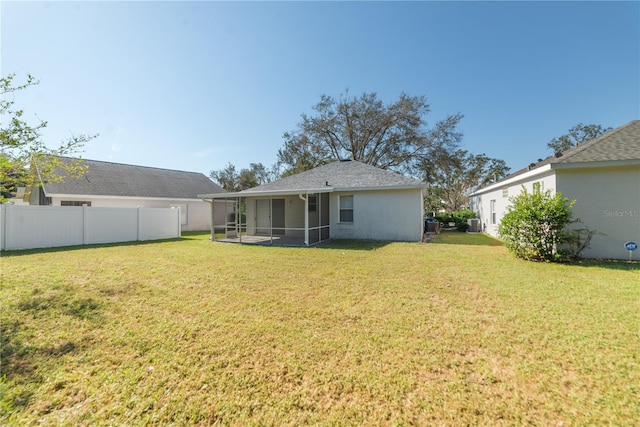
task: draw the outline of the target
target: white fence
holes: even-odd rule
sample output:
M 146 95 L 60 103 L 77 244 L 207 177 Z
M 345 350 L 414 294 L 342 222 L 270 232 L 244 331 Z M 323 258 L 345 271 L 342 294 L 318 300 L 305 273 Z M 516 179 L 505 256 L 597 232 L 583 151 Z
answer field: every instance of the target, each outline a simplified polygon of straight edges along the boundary
M 2 204 L 0 208 L 0 250 L 15 250 L 93 244 L 97 244 L 177 238 L 181 236 L 180 209 L 162 208 L 118 208 L 39 206 L 25 206 Z

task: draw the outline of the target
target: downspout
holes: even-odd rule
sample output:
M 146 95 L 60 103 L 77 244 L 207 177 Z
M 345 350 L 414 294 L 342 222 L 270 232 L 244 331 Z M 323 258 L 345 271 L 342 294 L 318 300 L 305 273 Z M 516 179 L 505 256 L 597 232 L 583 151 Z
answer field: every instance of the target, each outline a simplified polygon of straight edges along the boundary
M 309 196 L 305 197 L 301 194 L 299 194 L 299 198 L 305 201 L 305 227 L 304 242 L 305 246 L 309 246 L 309 223 L 308 202 L 308 197 Z

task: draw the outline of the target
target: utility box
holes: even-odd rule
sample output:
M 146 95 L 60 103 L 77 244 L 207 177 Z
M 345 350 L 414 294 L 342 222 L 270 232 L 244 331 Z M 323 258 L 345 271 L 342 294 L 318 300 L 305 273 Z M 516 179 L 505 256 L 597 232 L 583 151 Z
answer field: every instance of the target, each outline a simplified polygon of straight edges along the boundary
M 468 232 L 479 232 L 481 231 L 480 226 L 480 220 L 476 218 L 472 218 L 474 219 L 469 219 L 467 220 L 468 228 Z

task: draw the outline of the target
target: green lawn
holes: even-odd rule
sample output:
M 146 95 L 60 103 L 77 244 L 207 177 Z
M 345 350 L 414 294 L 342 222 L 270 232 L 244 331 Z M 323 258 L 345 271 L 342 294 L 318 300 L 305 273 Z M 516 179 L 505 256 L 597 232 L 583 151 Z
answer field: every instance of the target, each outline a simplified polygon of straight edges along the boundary
M 208 234 L 193 234 L 176 241 L 2 254 L 1 310 L 0 425 L 174 425 L 197 424 L 243 425 L 631 425 L 640 423 L 640 265 L 621 262 L 585 262 L 578 264 L 544 264 L 515 260 L 499 243 L 485 236 L 446 232 L 430 244 L 338 242 L 314 248 L 271 248 L 208 242 Z

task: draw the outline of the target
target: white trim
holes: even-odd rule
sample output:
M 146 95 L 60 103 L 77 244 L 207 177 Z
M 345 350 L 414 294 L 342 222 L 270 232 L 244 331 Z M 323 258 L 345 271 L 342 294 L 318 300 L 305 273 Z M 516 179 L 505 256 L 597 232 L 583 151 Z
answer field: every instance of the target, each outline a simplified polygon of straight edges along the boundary
M 84 199 L 121 200 L 123 199 L 128 200 L 153 200 L 170 201 L 175 200 L 195 202 L 201 202 L 203 198 L 182 198 L 160 197 L 145 197 L 123 196 L 113 196 L 97 195 L 75 194 L 50 194 L 45 192 L 45 196 L 48 197 L 63 198 L 80 199 Z
M 633 159 L 631 160 L 605 161 L 576 162 L 572 163 L 555 163 L 551 164 L 553 169 L 567 169 L 574 168 L 579 169 L 588 168 L 611 167 L 627 166 L 640 165 L 640 159 Z
M 426 185 L 405 185 L 403 186 L 388 186 L 366 187 L 324 187 L 313 189 L 272 190 L 264 191 L 257 191 L 245 190 L 238 192 L 218 193 L 197 195 L 201 199 L 217 199 L 229 197 L 262 197 L 279 196 L 305 194 L 340 192 L 375 191 L 421 189 L 427 189 Z
M 471 197 L 495 190 L 500 189 L 506 185 L 510 186 L 521 181 L 527 181 L 536 176 L 551 171 L 551 163 L 532 170 L 498 182 L 485 187 L 477 191 L 470 195 Z
M 375 191 L 398 190 L 421 189 L 427 189 L 426 183 L 425 185 L 414 185 L 392 186 L 387 186 L 365 187 L 352 187 L 334 188 L 334 192 L 346 192 L 369 191 Z

